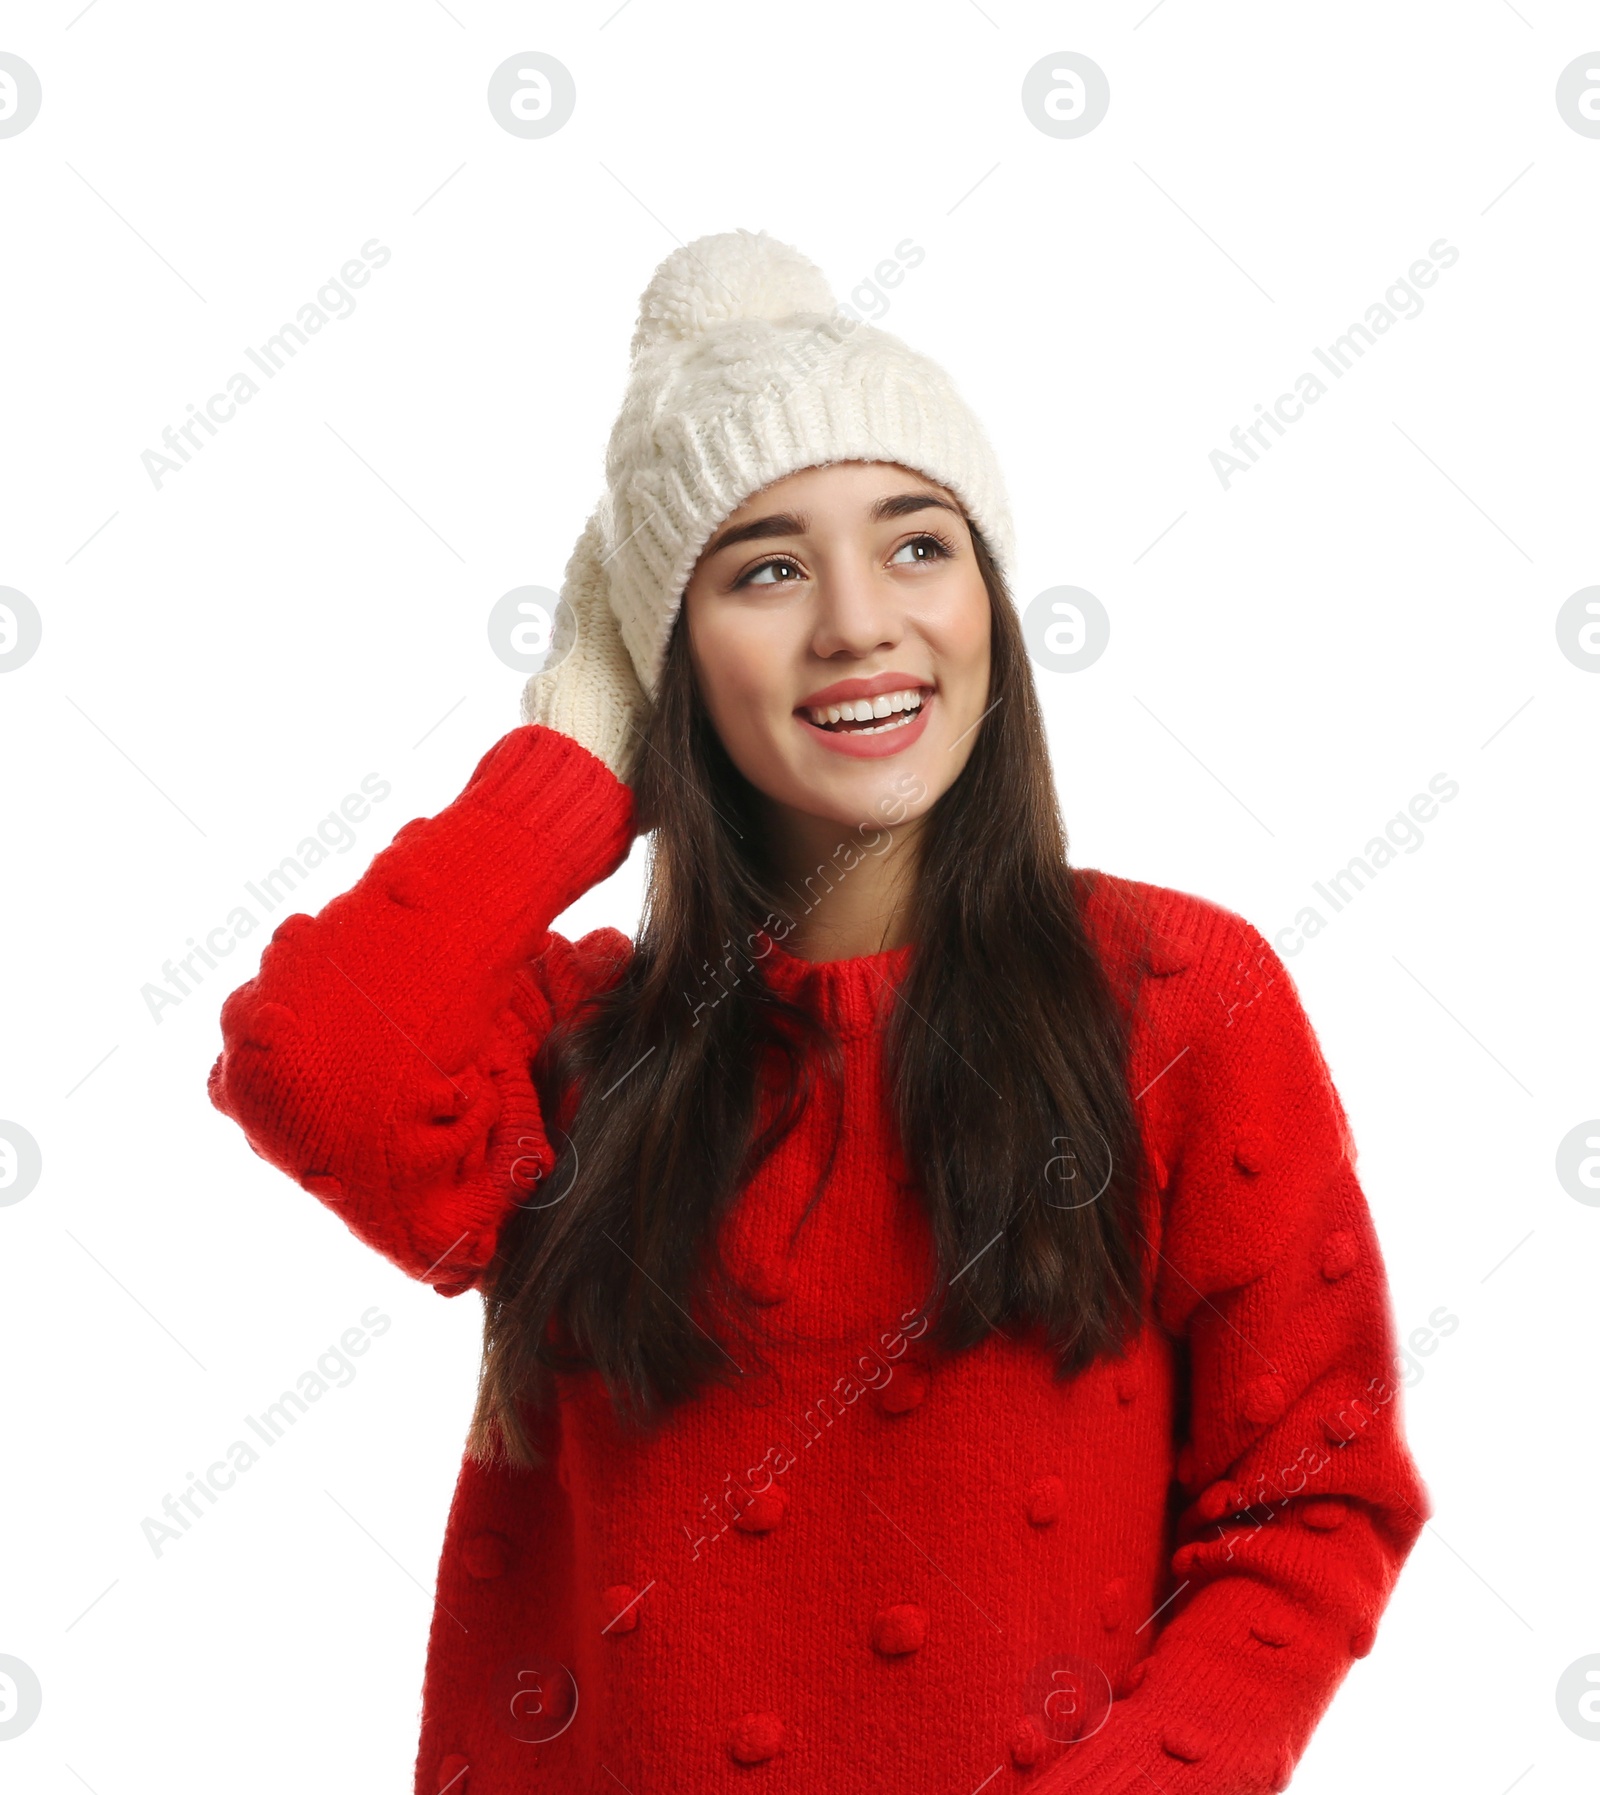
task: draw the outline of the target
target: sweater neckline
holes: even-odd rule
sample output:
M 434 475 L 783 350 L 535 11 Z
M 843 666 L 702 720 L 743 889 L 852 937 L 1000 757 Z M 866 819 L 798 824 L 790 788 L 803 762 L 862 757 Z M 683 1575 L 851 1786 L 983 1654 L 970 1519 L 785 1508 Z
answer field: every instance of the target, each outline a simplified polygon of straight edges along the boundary
M 795 954 L 765 930 L 757 930 L 752 949 L 768 985 L 784 997 L 803 1003 L 840 1035 L 854 1037 L 870 1032 L 886 1019 L 893 992 L 911 960 L 915 943 L 839 959 L 812 961 Z

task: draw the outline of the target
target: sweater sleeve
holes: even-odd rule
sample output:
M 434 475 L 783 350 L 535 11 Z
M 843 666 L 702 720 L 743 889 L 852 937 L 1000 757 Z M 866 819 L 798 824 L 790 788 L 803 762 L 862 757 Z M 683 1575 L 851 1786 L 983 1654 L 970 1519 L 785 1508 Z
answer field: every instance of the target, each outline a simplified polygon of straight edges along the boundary
M 1267 941 L 1245 920 L 1215 906 L 1210 933 L 1175 998 L 1176 1035 L 1162 1057 L 1181 1080 L 1170 1097 L 1186 1120 L 1174 1133 L 1155 1286 L 1157 1314 L 1189 1362 L 1188 1438 L 1178 1451 L 1172 1574 L 1148 1652 L 1096 1733 L 1070 1744 L 1041 1780 L 1037 1795 L 1249 1795 L 1283 1788 L 1352 1661 L 1367 1654 L 1397 1576 L 1434 1507 L 1404 1441 L 1391 1298 L 1343 1107 L 1291 977 Z
M 274 931 L 255 976 L 230 994 L 221 1007 L 223 1047 L 208 1077 L 211 1102 L 239 1124 L 253 1149 L 337 1213 L 357 1236 L 412 1276 L 452 1296 L 474 1286 L 493 1255 L 501 1223 L 556 1160 L 529 1074 L 528 1059 L 550 1027 L 626 958 L 628 939 L 615 929 L 596 930 L 575 944 L 549 931 L 551 920 L 624 860 L 633 836 L 633 793 L 577 741 L 538 723 L 510 730 L 483 756 L 462 793 L 437 815 L 407 822 L 354 885 L 315 915 L 292 914 Z

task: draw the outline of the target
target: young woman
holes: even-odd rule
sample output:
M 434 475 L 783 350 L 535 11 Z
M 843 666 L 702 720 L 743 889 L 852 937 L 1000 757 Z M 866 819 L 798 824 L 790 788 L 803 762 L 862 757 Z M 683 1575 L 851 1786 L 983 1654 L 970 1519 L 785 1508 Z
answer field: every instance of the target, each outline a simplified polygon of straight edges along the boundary
M 1003 485 L 984 434 L 938 367 L 837 310 L 817 269 L 762 233 L 705 237 L 668 257 L 644 294 L 602 501 L 569 562 L 553 656 L 453 804 L 404 826 L 349 893 L 279 926 L 254 978 L 227 999 L 211 1095 L 256 1147 L 413 1278 L 485 1301 L 482 1381 L 440 1562 L 415 1787 L 423 1795 L 549 1790 L 836 1795 L 888 1789 L 1223 1795 L 1282 1789 L 1339 1682 L 1362 1655 L 1431 1505 L 1403 1438 L 1389 1292 L 1342 1105 L 1285 966 L 1249 922 L 1204 898 L 1070 865 L 1009 573 L 1014 558 Z M 652 836 L 647 911 L 636 943 L 609 927 L 570 941 L 549 925 L 624 859 L 637 832 Z

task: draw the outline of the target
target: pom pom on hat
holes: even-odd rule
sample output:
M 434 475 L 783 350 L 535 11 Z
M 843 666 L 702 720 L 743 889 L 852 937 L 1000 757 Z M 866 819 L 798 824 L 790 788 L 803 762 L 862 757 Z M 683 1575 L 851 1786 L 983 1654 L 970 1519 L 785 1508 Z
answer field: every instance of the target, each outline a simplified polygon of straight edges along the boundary
M 701 336 L 714 324 L 743 319 L 762 319 L 776 324 L 803 315 L 831 315 L 838 309 L 829 282 L 821 270 L 799 251 L 760 232 L 741 230 L 705 236 L 674 251 L 661 264 L 642 295 L 630 353 L 634 359 L 655 348 Z

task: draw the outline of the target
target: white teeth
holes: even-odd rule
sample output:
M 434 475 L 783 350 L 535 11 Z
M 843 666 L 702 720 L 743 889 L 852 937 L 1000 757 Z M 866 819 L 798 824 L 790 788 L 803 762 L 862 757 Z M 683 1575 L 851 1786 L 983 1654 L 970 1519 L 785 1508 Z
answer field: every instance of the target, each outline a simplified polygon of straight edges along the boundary
M 908 726 L 910 719 L 903 715 L 893 720 L 885 722 L 878 726 L 855 730 L 851 734 L 860 735 L 883 733 Z
M 823 726 L 843 721 L 858 722 L 889 717 L 903 712 L 919 710 L 923 702 L 923 692 L 919 689 L 907 689 L 871 698 L 808 708 L 807 714 L 814 725 Z M 856 733 L 874 733 L 869 730 Z

